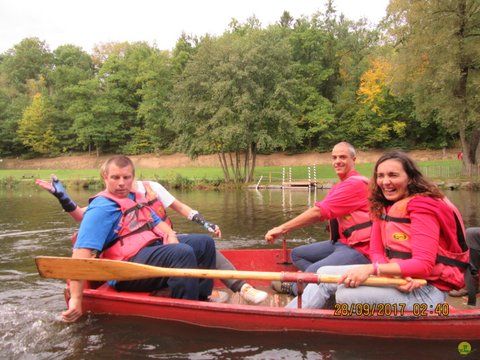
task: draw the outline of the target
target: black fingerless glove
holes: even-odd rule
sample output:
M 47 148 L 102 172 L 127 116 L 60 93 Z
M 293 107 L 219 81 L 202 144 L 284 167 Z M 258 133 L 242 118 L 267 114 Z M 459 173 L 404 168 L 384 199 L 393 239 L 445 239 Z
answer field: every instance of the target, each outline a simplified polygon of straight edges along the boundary
M 52 177 L 52 185 L 54 190 L 52 193 L 59 201 L 62 207 L 66 212 L 70 212 L 74 211 L 77 207 L 77 205 L 70 197 L 66 191 L 62 183 L 56 177 Z
M 204 217 L 199 213 L 197 212 L 192 218 L 191 220 L 201 225 L 207 230 L 210 232 L 215 232 L 216 226 L 216 224 L 206 221 Z

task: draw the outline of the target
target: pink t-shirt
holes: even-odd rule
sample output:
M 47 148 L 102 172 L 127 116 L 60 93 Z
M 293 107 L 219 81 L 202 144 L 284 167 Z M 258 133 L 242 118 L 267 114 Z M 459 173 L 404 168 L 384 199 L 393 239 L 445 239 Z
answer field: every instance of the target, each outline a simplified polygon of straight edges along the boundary
M 361 176 L 356 170 L 352 170 L 347 175 L 345 179 L 333 186 L 324 199 L 315 203 L 315 206 L 321 210 L 321 221 L 333 219 L 349 214 L 355 211 L 369 211 L 368 200 L 368 185 L 363 181 L 357 178 L 352 178 L 352 176 Z M 367 243 L 361 243 L 355 246 L 355 249 L 368 256 L 369 248 L 368 241 Z M 345 236 L 340 233 L 340 239 L 345 241 Z

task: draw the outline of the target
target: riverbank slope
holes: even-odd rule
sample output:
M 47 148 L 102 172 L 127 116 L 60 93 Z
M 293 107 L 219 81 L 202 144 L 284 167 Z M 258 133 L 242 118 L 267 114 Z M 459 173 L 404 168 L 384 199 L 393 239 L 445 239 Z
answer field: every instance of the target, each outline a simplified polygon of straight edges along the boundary
M 3 159 L 0 163 L 0 169 L 98 169 L 104 161 L 112 155 L 103 155 L 98 157 L 94 155 L 84 154 L 74 154 L 76 155 L 63 156 L 51 158 L 40 158 L 25 160 L 17 159 Z M 193 160 L 184 154 L 178 153 L 166 155 L 158 155 L 150 154 L 130 156 L 137 168 L 171 168 L 194 167 L 220 167 L 217 155 L 203 155 Z M 276 153 L 265 155 L 257 155 L 256 166 L 307 166 L 315 164 L 330 164 L 330 153 L 309 152 L 298 154 Z M 458 150 L 454 149 L 449 149 L 445 151 L 439 150 L 415 150 L 409 152 L 416 161 L 422 161 L 456 159 Z M 384 151 L 359 151 L 357 155 L 357 163 L 374 163 Z

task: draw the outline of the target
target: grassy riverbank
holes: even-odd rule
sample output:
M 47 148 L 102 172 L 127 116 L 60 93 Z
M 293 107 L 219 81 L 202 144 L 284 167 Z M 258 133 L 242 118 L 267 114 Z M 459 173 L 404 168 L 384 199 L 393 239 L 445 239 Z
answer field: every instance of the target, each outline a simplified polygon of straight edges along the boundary
M 170 186 L 179 188 L 202 187 L 221 187 L 226 185 L 223 180 L 223 174 L 221 169 L 217 167 L 197 167 L 163 168 L 156 169 L 139 167 L 136 171 L 137 179 L 144 179 L 155 180 Z M 59 178 L 70 186 L 83 187 L 89 187 L 102 186 L 98 169 L 4 169 L 0 170 L 0 187 L 10 187 L 21 183 L 34 185 L 35 178 L 48 179 L 52 173 L 56 174 Z M 262 183 L 280 184 L 284 177 L 286 181 L 291 177 L 293 181 L 301 179 L 316 178 L 319 182 L 326 181 L 337 178 L 330 164 L 322 164 L 314 166 L 293 166 L 289 167 L 275 166 L 260 166 L 255 169 L 255 183 L 262 177 Z M 459 160 L 445 160 L 423 161 L 419 162 L 423 172 L 434 180 L 446 182 L 455 181 L 461 181 L 461 165 Z M 374 163 L 357 163 L 358 171 L 369 178 L 372 174 Z

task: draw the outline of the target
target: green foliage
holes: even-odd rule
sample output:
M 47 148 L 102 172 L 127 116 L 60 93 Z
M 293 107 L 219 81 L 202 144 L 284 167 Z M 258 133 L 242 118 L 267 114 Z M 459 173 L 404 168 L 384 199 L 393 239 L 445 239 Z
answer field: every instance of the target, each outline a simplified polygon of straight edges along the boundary
M 171 120 L 172 116 L 169 104 L 171 94 L 173 86 L 173 70 L 170 58 L 167 52 L 155 51 L 142 63 L 137 80 L 142 86 L 138 89 L 138 95 L 142 98 L 138 107 L 137 116 L 141 122 L 141 126 L 134 131 L 131 142 L 128 146 L 138 147 L 136 144 L 139 140 L 143 145 L 137 150 L 143 152 L 157 152 L 161 150 L 169 148 L 174 140 L 176 135 L 171 126 Z
M 51 52 L 45 42 L 35 38 L 24 39 L 0 56 L 0 156 L 31 156 L 76 151 L 89 151 L 134 154 L 182 151 L 193 157 L 203 154 L 217 154 L 225 180 L 238 182 L 252 180 L 256 154 L 284 150 L 292 153 L 313 150 L 328 150 L 339 141 L 346 140 L 361 148 L 436 148 L 454 145 L 460 139 L 467 161 L 475 162 L 480 156 L 479 60 L 480 6 L 473 0 L 417 1 L 391 0 L 388 21 L 373 30 L 363 21 L 352 21 L 337 13 L 333 1 L 327 1 L 324 11 L 294 19 L 286 10 L 274 25 L 263 27 L 254 15 L 242 24 L 234 18 L 223 34 L 218 36 L 195 36 L 181 35 L 172 51 L 162 51 L 143 42 L 108 43 L 97 46 L 91 55 L 74 45 L 64 44 Z
M 242 181 L 251 177 L 254 164 L 254 157 L 257 151 L 268 151 L 279 147 L 283 148 L 298 141 L 298 133 L 295 127 L 293 115 L 295 108 L 291 102 L 293 84 L 290 67 L 290 52 L 288 43 L 278 27 L 272 27 L 264 31 L 258 30 L 253 20 L 243 26 L 233 25 L 233 31 L 225 34 L 219 38 L 203 38 L 175 86 L 172 106 L 174 118 L 173 127 L 178 133 L 177 143 L 180 149 L 193 156 L 204 153 L 235 153 L 235 159 L 229 163 L 226 159 L 222 162 L 226 179 L 230 178 L 230 170 L 235 181 Z M 240 166 L 239 152 L 250 154 L 244 160 L 244 167 Z
M 8 177 L 4 177 L 0 178 L 0 188 L 2 188 L 13 189 L 17 187 L 20 182 L 19 180 L 11 176 L 6 176 Z
M 33 99 L 31 105 L 25 109 L 22 119 L 19 122 L 18 134 L 20 139 L 24 145 L 30 148 L 35 152 L 44 155 L 54 155 L 58 141 L 52 128 L 51 121 L 51 114 L 52 110 L 51 106 L 45 98 L 40 94 L 36 94 Z
M 30 99 L 25 95 L 18 95 L 14 92 L 15 96 L 8 93 L 8 89 L 0 89 L 0 152 L 1 156 L 9 156 L 19 154 L 23 152 L 28 151 L 22 143 L 17 134 L 19 120 L 22 116 L 23 111 L 30 102 Z
M 394 88 L 397 93 L 406 93 L 411 96 L 415 105 L 417 117 L 424 122 L 434 121 L 441 124 L 452 133 L 459 132 L 464 154 L 464 160 L 467 164 L 477 163 L 480 157 L 480 110 L 478 106 L 480 78 L 479 68 L 480 50 L 479 36 L 480 32 L 480 6 L 477 0 L 456 0 L 411 2 L 404 0 L 392 0 L 389 9 L 390 37 L 397 43 L 395 59 Z
M 52 56 L 45 42 L 41 41 L 37 38 L 26 38 L 5 53 L 1 62 L 1 72 L 6 75 L 9 84 L 18 90 L 23 91 L 25 90 L 27 81 L 33 79 L 39 79 L 41 75 L 45 76 L 51 65 L 52 60 Z

